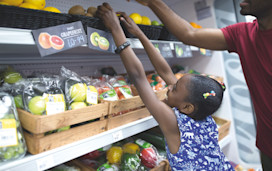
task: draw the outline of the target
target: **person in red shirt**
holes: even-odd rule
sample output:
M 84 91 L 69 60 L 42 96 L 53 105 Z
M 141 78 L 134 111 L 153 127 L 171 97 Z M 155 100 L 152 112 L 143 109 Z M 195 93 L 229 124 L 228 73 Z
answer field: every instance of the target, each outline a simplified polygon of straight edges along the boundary
M 213 50 L 227 50 L 230 52 L 235 52 L 239 55 L 246 80 L 255 109 L 257 121 L 257 133 L 256 144 L 261 152 L 261 156 L 262 166 L 264 171 L 272 171 L 272 0 L 244 0 L 240 4 L 241 9 L 240 12 L 243 15 L 251 15 L 257 18 L 253 23 L 238 23 L 221 29 L 211 28 L 203 28 L 197 29 L 192 27 L 189 22 L 180 17 L 161 0 L 136 0 L 140 3 L 149 7 L 159 18 L 169 31 L 185 44 Z

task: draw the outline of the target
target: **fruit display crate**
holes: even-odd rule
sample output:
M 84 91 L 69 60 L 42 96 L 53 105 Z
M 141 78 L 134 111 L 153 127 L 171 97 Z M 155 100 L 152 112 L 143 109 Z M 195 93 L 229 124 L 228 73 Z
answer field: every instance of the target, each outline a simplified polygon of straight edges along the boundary
M 30 30 L 42 28 L 59 25 L 68 23 L 72 17 L 68 14 L 60 13 L 56 13 L 40 10 L 36 10 L 11 6 L 4 5 L 0 5 L 0 27 L 16 28 L 27 29 L 32 29 Z
M 137 95 L 133 97 L 128 99 L 124 99 L 116 101 L 108 101 L 109 105 L 107 129 L 108 130 L 121 126 L 140 119 L 150 116 L 150 114 L 141 99 L 140 96 Z M 165 99 L 167 90 L 167 88 L 156 92 L 155 93 L 160 100 L 161 100 Z M 135 93 L 136 92 L 132 93 L 135 94 Z M 133 92 L 133 87 L 132 90 Z
M 158 40 L 162 40 L 173 41 L 178 41 L 178 39 L 171 33 L 165 28 L 167 27 L 162 27 L 161 32 L 159 36 Z
M 162 28 L 164 27 L 160 26 L 148 25 L 144 25 L 138 24 L 138 26 L 149 39 L 154 40 L 158 40 L 161 34 Z M 133 34 L 129 33 L 129 32 L 124 25 L 121 24 L 125 34 L 127 38 L 136 38 Z
M 34 115 L 22 109 L 18 109 L 18 113 L 22 126 L 25 129 L 24 134 L 29 152 L 32 154 L 38 154 L 76 141 L 104 132 L 106 129 L 107 120 L 105 118 L 108 114 L 108 103 L 102 103 L 95 105 L 86 107 L 80 109 L 70 110 L 60 113 L 53 115 Z M 66 126 L 70 126 L 70 129 L 64 131 L 48 134 L 46 133 Z
M 75 160 L 72 160 L 66 163 L 66 164 L 70 166 L 74 166 L 78 168 L 82 171 L 96 171 L 96 169 L 94 169 L 88 166 L 79 160 L 77 159 L 73 159 Z M 170 171 L 170 168 L 168 160 L 162 160 L 157 166 L 149 170 L 152 171 Z
M 218 135 L 219 133 L 218 141 L 222 140 L 222 139 L 228 135 L 230 130 L 230 126 L 231 122 L 228 120 L 214 116 L 213 117 L 213 118 L 218 126 Z

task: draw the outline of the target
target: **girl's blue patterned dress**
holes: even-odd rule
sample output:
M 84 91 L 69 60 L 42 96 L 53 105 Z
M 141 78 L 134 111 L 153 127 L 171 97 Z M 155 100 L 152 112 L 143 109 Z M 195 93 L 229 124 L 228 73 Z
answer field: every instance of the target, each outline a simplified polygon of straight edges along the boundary
M 172 171 L 235 171 L 231 165 L 223 153 L 220 149 L 218 142 L 218 129 L 216 124 L 212 117 L 208 116 L 205 120 L 200 121 L 196 121 L 186 115 L 181 113 L 177 108 L 173 108 L 174 111 L 177 118 L 178 125 L 180 132 L 180 138 L 181 142 L 179 150 L 176 154 L 171 154 L 171 153 L 166 142 L 166 147 L 167 155 Z

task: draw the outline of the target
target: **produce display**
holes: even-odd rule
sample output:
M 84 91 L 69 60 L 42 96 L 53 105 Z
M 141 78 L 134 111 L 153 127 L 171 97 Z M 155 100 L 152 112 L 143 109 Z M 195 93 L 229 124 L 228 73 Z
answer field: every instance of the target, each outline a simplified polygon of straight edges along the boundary
M 18 7 L 31 9 L 38 10 L 42 10 L 50 12 L 61 13 L 59 9 L 55 7 L 49 7 L 51 6 L 45 7 L 46 5 L 46 0 L 0 0 L 0 5 L 7 5 L 16 6 Z
M 82 15 L 90 17 L 95 17 L 96 15 L 97 8 L 93 6 L 88 7 L 86 11 L 86 8 L 85 10 L 83 6 L 79 5 L 75 5 L 73 6 L 69 9 L 68 14 L 77 15 Z
M 161 161 L 166 159 L 165 150 L 165 147 L 159 149 L 149 142 L 145 140 L 140 138 L 141 134 L 145 134 L 145 132 L 137 135 L 123 140 L 115 143 L 108 146 L 104 150 L 103 148 L 93 151 L 76 159 L 86 166 L 98 171 L 147 171 L 156 167 Z M 159 151 L 165 151 L 160 153 Z M 159 136 L 163 137 L 162 135 Z M 151 139 L 153 138 L 148 138 Z
M 3 162 L 17 159 L 23 157 L 26 153 L 27 149 L 20 122 L 19 118 L 18 117 L 16 108 L 15 103 L 12 96 L 6 93 L 0 92 L 0 134 L 0 162 Z

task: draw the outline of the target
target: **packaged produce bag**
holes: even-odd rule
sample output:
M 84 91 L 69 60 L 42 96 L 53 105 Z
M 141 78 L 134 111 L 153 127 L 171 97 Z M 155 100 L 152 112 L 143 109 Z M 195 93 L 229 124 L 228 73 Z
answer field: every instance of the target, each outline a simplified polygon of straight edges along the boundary
M 13 160 L 24 157 L 26 153 L 27 149 L 20 122 L 18 116 L 14 100 L 12 96 L 7 93 L 1 92 L 0 93 L 0 162 L 3 162 Z

